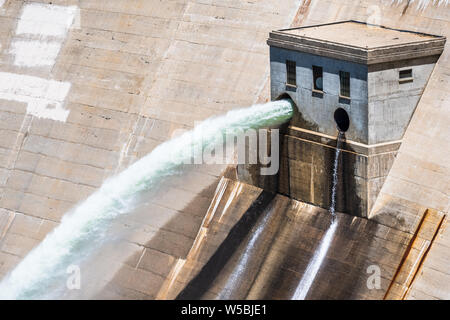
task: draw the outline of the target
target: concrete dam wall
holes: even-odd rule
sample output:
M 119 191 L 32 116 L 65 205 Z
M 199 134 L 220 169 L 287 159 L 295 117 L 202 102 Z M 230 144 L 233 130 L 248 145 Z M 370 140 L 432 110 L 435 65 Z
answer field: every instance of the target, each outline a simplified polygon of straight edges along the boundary
M 62 7 L 55 11 L 44 1 L 5 1 L 0 9 L 1 31 L 2 76 L 17 86 L 25 80 L 31 83 L 23 96 L 34 96 L 33 85 L 38 81 L 44 89 L 49 82 L 70 87 L 65 97 L 36 97 L 44 100 L 55 99 L 64 117 L 54 120 L 28 113 L 29 103 L 16 97 L 0 99 L 2 113 L 1 166 L 1 254 L 0 272 L 2 277 L 9 271 L 58 224 L 64 213 L 96 190 L 106 178 L 121 170 L 169 138 L 176 129 L 193 127 L 195 121 L 235 108 L 254 104 L 266 80 L 267 69 L 265 39 L 273 25 L 289 25 L 297 9 L 297 4 L 290 1 L 275 9 L 270 1 L 251 3 L 230 2 L 152 1 L 95 1 L 56 1 L 52 4 Z M 118 222 L 118 232 L 132 230 L 126 240 L 114 245 L 120 247 L 110 267 L 112 276 L 119 270 L 116 281 L 105 289 L 104 297 L 154 298 L 166 275 L 154 271 L 154 266 L 144 267 L 146 259 L 171 267 L 176 258 L 184 257 L 192 244 L 210 200 L 223 166 L 191 170 L 184 183 L 174 183 L 153 202 L 142 208 L 143 215 L 127 222 Z M 48 55 L 45 49 L 42 54 L 45 65 L 16 65 L 15 42 L 44 42 L 36 47 L 56 42 L 57 54 Z M 23 33 L 17 30 L 22 20 L 28 21 L 27 12 L 39 11 L 38 23 L 51 17 L 54 24 L 61 24 L 61 33 L 37 29 L 43 35 Z M 146 219 L 148 211 L 156 212 L 159 219 Z M 127 259 L 135 254 L 138 260 L 128 263 Z M 85 291 L 83 297 L 96 294 Z M 90 280 L 84 276 L 85 288 Z M 135 267 L 140 259 L 140 268 Z
M 6 0 L 0 7 L 0 278 L 6 276 L 61 220 L 64 213 L 98 189 L 107 178 L 119 172 L 169 138 L 178 129 L 192 128 L 196 121 L 236 108 L 270 100 L 268 33 L 276 29 L 353 19 L 378 23 L 389 27 L 447 36 L 450 25 L 449 6 L 431 4 L 420 10 L 411 2 L 306 0 L 267 1 L 155 1 L 151 0 L 79 1 L 30 1 Z M 132 215 L 116 220 L 111 230 L 115 240 L 102 246 L 86 269 L 82 265 L 81 290 L 65 292 L 63 298 L 156 299 L 190 298 L 262 298 L 291 299 L 330 221 L 326 210 L 276 194 L 258 208 L 256 200 L 265 191 L 237 180 L 235 169 L 225 165 L 197 166 L 165 182 L 160 191 L 142 197 L 147 199 Z M 404 135 L 391 169 L 366 219 L 338 213 L 339 224 L 306 299 L 359 299 L 406 298 L 446 299 L 450 297 L 450 275 L 448 271 L 450 239 L 445 216 L 450 209 L 448 117 L 445 107 L 449 102 L 448 43 L 435 67 Z M 375 264 L 381 268 L 381 287 L 372 291 L 366 284 L 368 267 Z M 222 269 L 213 268 L 224 244 L 230 244 L 230 235 L 237 234 Z M 203 276 L 209 268 L 215 269 L 213 276 Z M 250 211 L 251 223 L 241 223 Z M 341 281 L 329 286 L 337 276 Z M 40 59 L 30 58 L 31 51 Z M 249 280 L 236 284 L 242 278 Z

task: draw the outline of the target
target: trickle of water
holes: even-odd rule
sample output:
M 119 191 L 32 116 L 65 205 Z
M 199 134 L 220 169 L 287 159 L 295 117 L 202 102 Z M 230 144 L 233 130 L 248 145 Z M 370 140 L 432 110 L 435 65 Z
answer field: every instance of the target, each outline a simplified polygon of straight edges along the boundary
M 330 226 L 321 240 L 319 245 L 315 252 L 304 273 L 301 280 L 296 289 L 292 297 L 293 300 L 304 300 L 306 297 L 316 277 L 325 258 L 334 237 L 338 224 L 336 217 L 336 197 L 338 178 L 339 157 L 344 136 L 344 132 L 340 131 L 337 138 L 336 151 L 333 166 L 333 174 L 331 194 L 331 204 L 329 210 L 331 217 L 331 224 Z
M 249 108 L 230 111 L 225 115 L 208 119 L 199 124 L 192 130 L 159 145 L 149 154 L 139 160 L 117 175 L 105 181 L 101 187 L 94 193 L 64 216 L 60 224 L 5 277 L 0 284 L 0 299 L 38 299 L 51 297 L 51 289 L 55 284 L 64 285 L 67 277 L 67 267 L 84 259 L 96 248 L 100 247 L 107 239 L 106 233 L 112 221 L 119 216 L 129 213 L 136 205 L 135 200 L 141 192 L 158 186 L 158 181 L 175 173 L 180 166 L 193 156 L 193 150 L 203 150 L 215 146 L 225 134 L 239 134 L 246 130 L 279 125 L 287 121 L 292 117 L 293 109 L 292 101 L 282 100 L 259 105 L 255 105 Z
M 336 216 L 336 197 L 338 178 L 339 157 L 340 155 L 342 142 L 344 135 L 345 134 L 341 131 L 340 130 L 337 138 L 337 142 L 335 156 L 333 166 L 332 186 L 331 193 L 331 204 L 329 210 L 330 213 L 333 219 L 334 220 Z

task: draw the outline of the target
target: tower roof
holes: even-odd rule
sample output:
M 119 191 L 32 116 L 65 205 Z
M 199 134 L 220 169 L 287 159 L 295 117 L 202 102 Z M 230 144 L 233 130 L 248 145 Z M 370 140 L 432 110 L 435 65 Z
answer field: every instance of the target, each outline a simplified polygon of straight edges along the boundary
M 427 56 L 438 55 L 442 53 L 446 39 L 442 36 L 421 33 L 378 26 L 356 21 L 351 20 L 339 22 L 280 30 L 269 33 L 268 45 L 324 56 L 366 64 L 370 64 L 415 58 Z

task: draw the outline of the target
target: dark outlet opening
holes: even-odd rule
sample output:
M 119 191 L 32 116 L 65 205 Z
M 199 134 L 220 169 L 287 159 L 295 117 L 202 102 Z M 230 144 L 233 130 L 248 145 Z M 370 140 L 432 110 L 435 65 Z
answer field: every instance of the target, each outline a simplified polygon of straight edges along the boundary
M 284 100 L 288 100 L 293 104 L 294 108 L 294 110 L 297 110 L 297 107 L 295 103 L 289 94 L 285 92 L 285 93 L 282 94 L 278 96 L 275 100 L 275 101 Z
M 334 116 L 334 118 L 338 128 L 340 131 L 345 132 L 348 130 L 350 122 L 348 114 L 343 108 L 339 108 L 335 111 Z

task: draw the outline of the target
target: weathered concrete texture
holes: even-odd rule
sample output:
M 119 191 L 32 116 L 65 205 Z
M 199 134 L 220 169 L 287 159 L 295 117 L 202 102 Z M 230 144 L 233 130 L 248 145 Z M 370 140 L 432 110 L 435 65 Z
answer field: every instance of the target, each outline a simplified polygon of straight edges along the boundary
M 432 71 L 436 60 L 442 52 L 446 39 L 441 36 L 424 35 L 407 30 L 396 30 L 353 21 L 336 22 L 337 23 L 287 29 L 271 32 L 267 41 L 270 47 L 271 73 L 271 91 L 272 99 L 276 99 L 283 94 L 288 94 L 297 105 L 300 117 L 292 120 L 292 125 L 330 135 L 336 135 L 336 130 L 333 118 L 334 111 L 340 107 L 347 112 L 350 122 L 346 133 L 349 140 L 371 145 L 401 139 L 408 123 Z M 342 96 L 340 90 L 340 71 L 349 72 L 349 92 Z M 295 62 L 296 83 L 287 83 L 287 60 Z M 320 66 L 324 72 L 320 77 L 321 85 L 317 88 L 313 78 L 313 66 Z M 411 76 L 400 79 L 399 72 L 406 69 L 411 69 Z M 330 36 L 333 29 L 336 37 Z
M 380 28 L 374 25 L 368 29 L 364 24 L 354 23 L 325 23 L 318 26 L 286 30 L 285 32 L 296 36 L 305 37 L 318 40 L 342 44 L 364 49 L 375 49 L 379 47 L 390 46 L 395 46 L 409 44 L 414 42 L 434 40 L 434 37 L 429 35 L 406 32 L 401 32 L 386 28 Z
M 336 152 L 336 138 L 328 136 L 316 136 L 312 133 L 296 127 L 291 127 L 287 130 L 287 134 L 282 136 L 280 166 L 281 170 L 278 177 L 279 185 L 278 191 L 293 198 L 328 209 L 331 204 L 332 175 Z M 339 158 L 338 182 L 337 186 L 336 207 L 338 211 L 357 216 L 367 217 L 382 185 L 394 161 L 398 146 L 388 145 L 369 148 L 345 140 L 341 146 Z
M 419 100 L 428 82 L 430 76 L 435 66 L 437 56 L 432 56 L 427 58 L 416 59 L 391 63 L 380 64 L 369 68 L 368 79 L 368 144 L 375 144 L 398 140 L 402 139 Z M 399 70 L 412 69 L 413 81 L 401 82 L 399 79 Z
M 54 0 L 52 5 L 77 7 L 71 27 L 63 37 L 20 34 L 17 30 L 25 6 L 45 4 L 49 1 L 7 0 L 0 9 L 0 71 L 2 75 L 26 75 L 50 81 L 70 84 L 70 89 L 61 107 L 69 112 L 64 122 L 32 116 L 24 102 L 0 98 L 0 267 L 0 277 L 7 273 L 33 247 L 41 240 L 43 235 L 58 223 L 65 212 L 97 189 L 105 178 L 124 168 L 169 138 L 176 129 L 193 127 L 194 122 L 231 109 L 251 105 L 258 97 L 265 83 L 268 67 L 268 54 L 265 42 L 266 35 L 274 26 L 287 27 L 295 15 L 299 2 L 292 0 L 280 1 L 275 7 L 272 1 L 243 2 L 229 1 L 87 0 Z M 160 281 L 151 278 L 144 264 L 126 263 L 128 258 L 137 254 L 143 262 L 154 256 L 157 263 L 170 262 L 184 256 L 191 246 L 205 210 L 203 203 L 209 204 L 211 195 L 208 191 L 224 167 L 198 169 L 198 176 L 192 179 L 191 190 L 175 184 L 151 210 L 159 217 L 167 215 L 168 222 L 161 218 L 150 228 L 147 221 L 120 221 L 122 231 L 131 225 L 124 244 L 120 246 L 123 253 L 116 257 L 113 270 L 120 268 L 115 281 L 102 293 L 111 298 L 152 298 L 151 281 Z M 18 39 L 24 41 L 38 40 L 42 46 L 55 39 L 62 44 L 53 66 L 16 66 L 12 43 Z M 82 297 L 97 294 L 98 286 Z M 16 82 L 12 89 L 21 88 Z M 191 214 L 186 213 L 190 202 Z M 164 230 L 155 232 L 167 223 Z
M 449 165 L 450 161 L 449 122 L 449 114 L 446 107 L 450 104 L 450 94 L 447 89 L 449 80 L 449 56 L 448 51 L 449 43 L 447 42 L 444 52 L 437 63 L 403 139 L 402 145 L 392 168 L 372 210 L 371 218 L 384 224 L 412 232 L 417 226 L 425 209 L 430 208 L 447 214 L 450 208 Z M 362 0 L 357 2 L 348 0 L 316 1 L 305 20 L 305 25 L 350 19 L 377 21 L 381 24 L 396 28 L 443 35 L 449 38 L 450 22 L 450 11 L 448 6 L 437 6 L 430 3 L 424 10 L 417 10 L 417 3 L 411 4 L 407 1 L 392 4 L 381 1 Z M 432 299 L 448 299 L 450 295 L 450 277 L 448 269 L 450 262 L 450 229 L 447 227 L 440 232 L 423 265 L 421 273 L 416 279 L 407 298 Z
M 240 1 L 218 1 L 90 0 L 86 1 L 54 0 L 53 4 L 80 6 L 80 14 L 66 38 L 53 67 L 25 68 L 12 65 L 14 60 L 9 50 L 24 3 L 48 3 L 41 1 L 7 0 L 0 9 L 0 72 L 32 75 L 72 83 L 64 107 L 70 111 L 65 123 L 26 115 L 27 109 L 23 102 L 0 99 L 0 152 L 0 182 L 1 188 L 0 213 L 0 278 L 12 269 L 31 248 L 36 245 L 70 207 L 94 191 L 106 177 L 144 155 L 170 136 L 175 129 L 190 127 L 195 120 L 269 98 L 268 73 L 268 52 L 265 42 L 269 30 L 289 26 L 292 20 L 303 25 L 349 19 L 366 20 L 377 8 L 382 9 L 380 23 L 394 27 L 448 35 L 450 17 L 448 7 L 430 8 L 417 12 L 414 5 L 383 5 L 382 1 L 325 0 L 244 2 Z M 186 261 L 206 261 L 211 254 L 196 258 L 205 251 L 195 249 L 207 246 L 213 252 L 259 192 L 243 197 L 231 197 L 229 219 L 220 221 L 224 226 L 214 244 L 201 236 L 210 215 L 204 216 L 213 196 L 219 168 L 203 168 L 188 190 L 176 185 L 156 204 L 151 204 L 133 220 L 117 222 L 121 232 L 132 225 L 132 232 L 126 231 L 129 240 L 110 244 L 115 248 L 105 248 L 104 257 L 114 272 L 101 277 L 101 285 L 95 284 L 84 297 L 136 299 L 174 297 L 187 282 L 175 282 Z M 386 225 L 414 232 L 426 207 L 449 212 L 449 167 L 448 114 L 445 110 L 450 98 L 446 88 L 449 78 L 448 55 L 446 50 L 435 70 L 408 129 L 399 155 L 373 212 L 376 219 Z M 449 266 L 450 232 L 448 228 L 439 234 L 410 290 L 409 298 L 449 298 Z M 307 223 L 317 238 L 325 231 L 322 224 L 315 224 Z M 311 253 L 316 242 L 305 245 L 304 251 Z M 148 212 L 153 212 L 158 221 L 149 222 Z M 79 175 L 84 169 L 95 175 Z M 184 279 L 195 276 L 198 267 Z M 356 219 L 366 226 L 374 223 Z M 336 249 L 333 254 L 342 254 Z
M 81 298 L 85 297 L 119 299 L 155 299 L 168 271 L 178 259 L 185 257 L 193 245 L 194 240 L 210 202 L 218 181 L 216 177 L 203 171 L 190 168 L 187 171 L 160 184 L 160 190 L 146 192 L 140 196 L 138 209 L 123 217 L 118 218 L 110 228 L 108 233 L 112 240 L 101 247 L 101 252 L 96 253 L 86 263 L 81 265 L 84 275 L 82 279 L 82 290 L 78 292 L 66 292 L 64 298 Z M 220 168 L 210 168 L 214 172 Z
M 411 286 L 416 278 L 420 273 L 423 263 L 426 259 L 429 252 L 435 243 L 436 238 L 445 220 L 445 216 L 441 213 L 431 210 L 427 210 L 424 215 L 415 233 L 411 240 L 388 290 L 385 295 L 384 299 L 397 300 L 405 299 L 411 292 Z
M 352 21 L 288 29 L 271 32 L 269 37 L 271 72 L 271 99 L 290 97 L 298 107 L 286 133 L 302 139 L 289 139 L 292 143 L 285 143 L 281 154 L 283 170 L 280 174 L 281 191 L 296 199 L 326 208 L 331 206 L 330 194 L 335 150 L 329 147 L 336 144 L 331 137 L 337 136 L 338 128 L 335 112 L 340 110 L 349 121 L 344 129 L 346 141 L 340 161 L 341 176 L 337 202 L 338 210 L 355 215 L 367 217 L 389 172 L 404 133 L 445 42 L 443 37 L 389 29 Z M 341 96 L 340 74 L 343 70 L 349 73 L 349 88 L 348 97 Z M 295 63 L 295 82 L 288 83 L 287 60 Z M 316 88 L 313 77 L 314 65 L 322 68 L 320 89 Z M 412 74 L 409 79 L 399 79 L 399 72 L 408 68 Z M 331 36 L 333 31 L 337 37 Z
M 261 197 L 261 189 L 224 178 L 219 184 L 216 194 L 195 241 L 196 245 L 192 248 L 186 259 L 173 267 L 161 298 L 184 298 L 291 299 L 294 294 L 317 247 L 330 225 L 330 217 L 328 211 L 278 195 L 263 206 L 257 202 Z M 320 270 L 307 296 L 308 299 L 381 299 L 388 288 L 412 235 L 367 220 L 343 214 L 338 214 L 338 226 Z M 376 263 L 381 269 L 381 288 L 370 290 L 367 286 L 368 277 L 367 268 Z M 228 233 L 232 234 L 237 225 L 241 226 L 251 223 L 251 206 L 258 206 L 258 214 L 255 221 L 240 230 L 246 230 L 242 241 L 235 243 L 231 241 L 239 235 L 233 234 L 232 238 L 227 237 Z M 219 255 L 216 250 L 222 250 Z
M 271 96 L 274 100 L 284 94 L 288 94 L 296 104 L 299 112 L 292 118 L 291 125 L 337 137 L 338 132 L 333 116 L 335 110 L 339 107 L 344 108 L 348 113 L 350 120 L 350 126 L 346 134 L 348 139 L 357 142 L 368 144 L 368 66 L 347 61 L 338 60 L 307 53 L 293 51 L 275 47 L 270 47 L 271 67 Z M 350 72 L 351 100 L 340 100 L 340 90 L 339 73 L 343 70 Z M 286 85 L 286 60 L 296 61 L 297 87 L 293 88 Z M 323 67 L 323 92 L 314 94 L 312 65 Z

